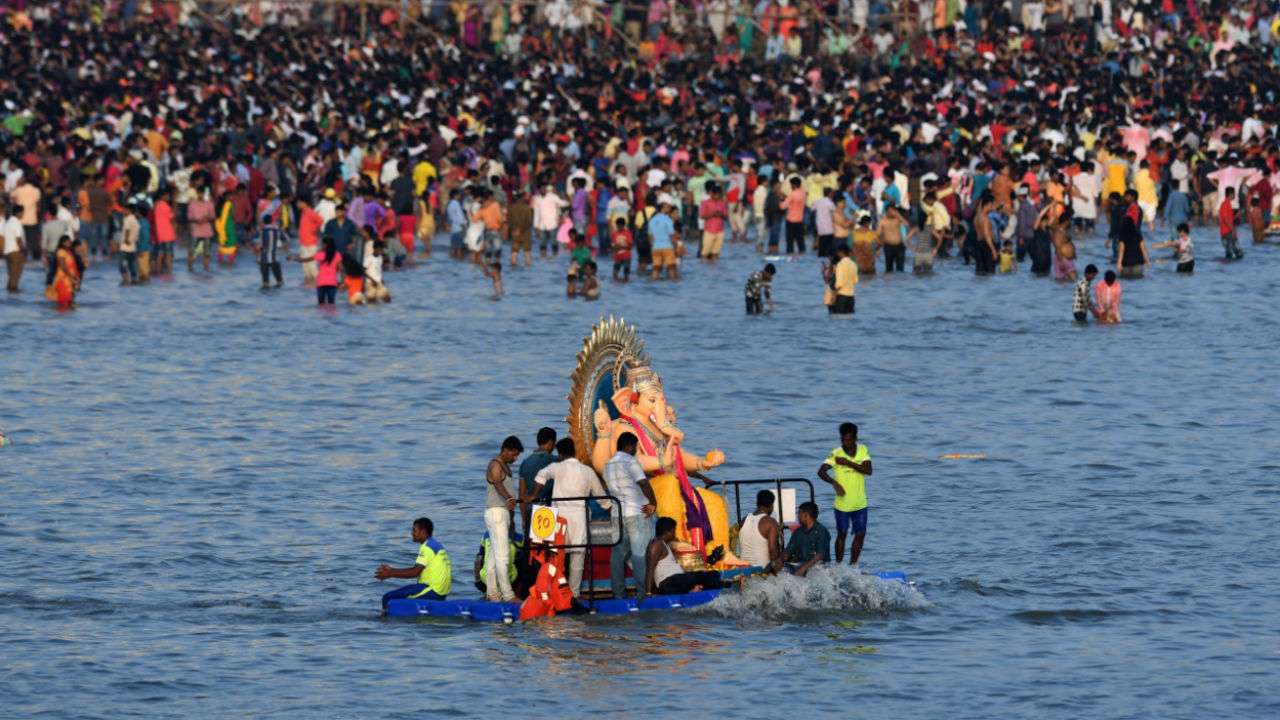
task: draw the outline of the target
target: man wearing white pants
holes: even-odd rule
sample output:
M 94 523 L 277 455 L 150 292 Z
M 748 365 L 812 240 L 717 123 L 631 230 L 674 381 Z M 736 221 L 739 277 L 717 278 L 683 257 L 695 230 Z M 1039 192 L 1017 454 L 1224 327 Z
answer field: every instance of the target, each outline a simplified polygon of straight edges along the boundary
M 516 436 L 510 436 L 504 440 L 499 455 L 489 462 L 486 472 L 487 492 L 484 518 L 490 541 L 490 549 L 486 557 L 487 599 L 491 601 L 513 602 L 517 599 L 513 591 L 508 570 L 510 562 L 510 534 L 512 513 L 516 505 L 515 482 L 510 466 L 524 450 L 522 444 Z
M 559 460 L 539 471 L 535 478 L 536 492 L 540 492 L 548 480 L 554 480 L 552 500 L 560 517 L 565 519 L 567 524 L 567 545 L 585 545 L 588 535 L 588 520 L 585 500 L 560 501 L 564 498 L 581 498 L 589 496 L 603 496 L 607 494 L 599 478 L 593 469 L 577 460 L 575 444 L 571 438 L 563 438 L 556 445 Z M 586 548 L 572 548 L 566 552 L 566 572 L 570 588 L 574 595 L 578 596 L 584 569 Z M 598 504 L 606 510 L 611 509 L 611 501 L 599 499 Z

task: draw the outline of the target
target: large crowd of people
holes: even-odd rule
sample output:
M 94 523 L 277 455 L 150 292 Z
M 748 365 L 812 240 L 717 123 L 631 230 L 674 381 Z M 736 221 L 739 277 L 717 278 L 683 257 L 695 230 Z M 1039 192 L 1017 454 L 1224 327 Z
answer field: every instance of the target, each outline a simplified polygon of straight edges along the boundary
M 46 296 L 66 309 L 93 264 L 109 261 L 128 285 L 173 271 L 175 256 L 204 271 L 247 254 L 260 264 L 263 286 L 282 283 L 282 261 L 297 260 L 320 303 L 332 303 L 341 286 L 351 303 L 390 301 L 384 273 L 424 260 L 441 234 L 452 258 L 474 261 L 502 292 L 502 264 L 567 252 L 569 296 L 600 297 L 597 261 L 610 257 L 616 283 L 638 276 L 674 278 L 690 258 L 713 262 L 735 245 L 771 256 L 815 251 L 825 259 L 831 312 L 851 312 L 857 278 L 877 270 L 931 272 L 937 257 L 960 257 L 978 273 L 1012 272 L 1028 261 L 1031 273 L 1076 281 L 1074 237 L 1105 231 L 1117 276 L 1135 279 L 1152 261 L 1146 236 L 1162 232 L 1184 273 L 1195 268 L 1190 239 L 1174 235 L 1179 225 L 1217 224 L 1227 259 L 1244 257 L 1236 227 L 1244 223 L 1257 243 L 1269 229 L 1277 196 L 1280 3 L 1185 0 L 945 0 L 911 3 L 899 0 L 473 1 L 354 4 L 247 2 L 236 5 L 127 0 L 31 3 L 1 2 L 0 165 L 5 193 L 1 226 L 10 292 L 22 291 L 24 264 L 43 262 Z

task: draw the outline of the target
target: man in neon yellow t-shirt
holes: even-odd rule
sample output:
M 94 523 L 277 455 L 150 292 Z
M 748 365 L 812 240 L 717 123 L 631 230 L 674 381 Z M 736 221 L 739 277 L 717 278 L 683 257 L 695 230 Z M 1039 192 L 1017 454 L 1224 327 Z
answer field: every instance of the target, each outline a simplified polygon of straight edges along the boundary
M 835 555 L 836 563 L 843 562 L 846 535 L 852 530 L 853 538 L 850 554 L 850 565 L 857 566 L 864 541 L 867 522 L 867 503 L 865 487 L 865 476 L 871 475 L 873 471 L 870 456 L 866 446 L 858 443 L 858 428 L 854 423 L 845 422 L 839 427 L 841 446 L 833 450 L 818 470 L 818 477 L 832 485 L 836 494 L 834 506 L 837 531 Z
M 447 551 L 440 542 L 432 537 L 434 523 L 428 518 L 422 517 L 415 520 L 412 527 L 412 539 L 421 546 L 414 566 L 405 568 L 393 568 L 385 564 L 379 566 L 374 575 L 379 580 L 390 578 L 416 578 L 416 583 L 404 586 L 384 594 L 382 601 L 384 614 L 390 600 L 402 598 L 436 600 L 445 600 L 451 588 L 451 565 Z

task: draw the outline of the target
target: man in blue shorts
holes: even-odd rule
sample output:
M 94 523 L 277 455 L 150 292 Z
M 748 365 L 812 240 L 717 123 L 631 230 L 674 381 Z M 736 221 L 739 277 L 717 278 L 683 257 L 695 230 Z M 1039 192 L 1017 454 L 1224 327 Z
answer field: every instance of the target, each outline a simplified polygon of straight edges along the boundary
M 857 566 L 864 541 L 867 523 L 867 503 L 865 487 L 865 476 L 871 475 L 873 470 L 869 453 L 866 446 L 858 443 L 858 429 L 855 424 L 846 422 L 839 426 L 841 446 L 833 450 L 817 471 L 819 478 L 832 485 L 836 494 L 834 506 L 837 533 L 835 555 L 837 563 L 843 562 L 846 535 L 852 530 L 853 538 L 850 554 L 850 565 Z M 834 470 L 834 478 L 830 474 Z
M 447 552 L 442 544 L 432 536 L 434 528 L 431 520 L 424 517 L 414 520 L 411 533 L 413 541 L 420 544 L 418 555 L 414 566 L 403 568 L 393 568 L 385 564 L 379 566 L 374 574 L 379 581 L 391 578 L 413 579 L 415 582 L 384 594 L 382 601 L 384 614 L 390 600 L 402 598 L 436 600 L 445 600 L 451 589 L 451 563 Z

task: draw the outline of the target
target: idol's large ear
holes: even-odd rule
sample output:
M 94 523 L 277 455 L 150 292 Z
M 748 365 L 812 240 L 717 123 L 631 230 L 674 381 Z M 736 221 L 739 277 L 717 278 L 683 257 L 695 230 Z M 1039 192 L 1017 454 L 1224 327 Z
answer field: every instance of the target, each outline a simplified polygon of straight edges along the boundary
M 620 413 L 630 415 L 632 406 L 632 390 L 628 387 L 623 387 L 614 393 L 611 400 Z

